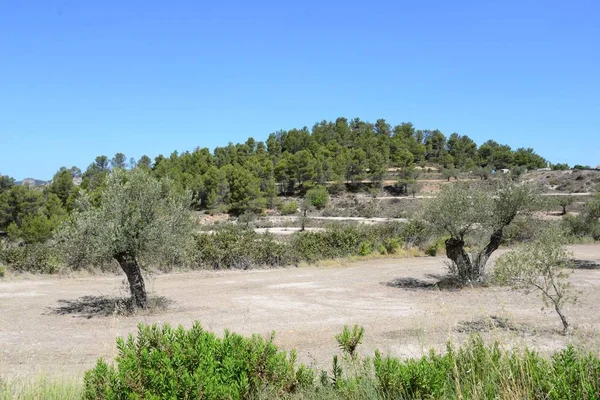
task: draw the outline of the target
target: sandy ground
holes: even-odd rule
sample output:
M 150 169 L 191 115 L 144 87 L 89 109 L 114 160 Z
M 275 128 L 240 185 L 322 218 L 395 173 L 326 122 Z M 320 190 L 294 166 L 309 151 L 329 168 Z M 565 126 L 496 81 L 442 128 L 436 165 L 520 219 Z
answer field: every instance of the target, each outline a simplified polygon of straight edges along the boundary
M 565 310 L 576 329 L 571 337 L 559 335 L 560 323 L 553 310 L 541 310 L 541 303 L 535 294 L 525 295 L 501 288 L 470 288 L 459 291 L 399 288 L 388 284 L 400 278 L 413 278 L 432 281 L 430 274 L 441 274 L 445 272 L 444 258 L 379 259 L 325 267 L 312 267 L 271 270 L 179 273 L 154 276 L 147 281 L 148 290 L 175 301 L 170 310 L 154 315 L 87 317 L 76 314 L 58 315 L 52 309 L 61 306 L 61 300 L 78 300 L 83 296 L 118 295 L 123 294 L 122 277 L 104 276 L 70 278 L 38 277 L 0 282 L 0 377 L 7 378 L 38 376 L 75 377 L 93 365 L 98 357 L 115 357 L 115 337 L 134 332 L 139 322 L 190 326 L 194 320 L 200 320 L 205 328 L 220 333 L 227 328 L 244 334 L 277 332 L 276 342 L 286 349 L 297 348 L 301 362 L 326 368 L 337 350 L 334 336 L 346 324 L 360 324 L 366 328 L 366 337 L 361 352 L 370 355 L 374 349 L 400 356 L 420 356 L 430 347 L 442 348 L 447 340 L 463 341 L 469 334 L 455 331 L 459 323 L 493 315 L 508 319 L 517 330 L 494 329 L 484 335 L 489 339 L 498 339 L 508 344 L 533 346 L 543 352 L 564 346 L 568 342 L 599 348 L 600 315 L 597 305 L 600 301 L 600 245 L 581 245 L 572 247 L 577 260 L 586 260 L 587 268 L 578 269 L 572 276 L 574 287 L 581 291 L 579 303 Z

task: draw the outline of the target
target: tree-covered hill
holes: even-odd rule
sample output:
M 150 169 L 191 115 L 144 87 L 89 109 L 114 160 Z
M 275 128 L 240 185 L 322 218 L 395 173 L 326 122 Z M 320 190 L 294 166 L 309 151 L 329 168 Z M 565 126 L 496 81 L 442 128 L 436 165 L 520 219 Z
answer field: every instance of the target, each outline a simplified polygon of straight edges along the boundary
M 82 191 L 88 192 L 92 199 L 98 199 L 110 170 L 137 167 L 151 170 L 156 177 L 173 179 L 177 188 L 193 192 L 192 206 L 196 209 L 216 209 L 234 214 L 250 211 L 257 212 L 267 207 L 273 206 L 278 195 L 303 192 L 316 185 L 348 183 L 366 180 L 378 184 L 388 177 L 388 168 L 399 168 L 401 174 L 409 176 L 416 166 L 435 166 L 454 171 L 469 171 L 511 168 L 516 167 L 532 169 L 546 166 L 546 160 L 529 148 L 512 149 L 493 140 L 477 145 L 469 136 L 453 133 L 447 136 L 438 130 L 417 130 L 410 122 L 393 126 L 381 118 L 373 124 L 356 119 L 339 118 L 334 121 L 323 121 L 315 124 L 312 129 L 304 128 L 272 133 L 264 142 L 249 138 L 246 142 L 219 147 L 212 152 L 206 147 L 180 153 L 174 152 L 167 157 L 160 155 L 153 160 L 149 156 L 128 160 L 124 154 L 118 153 L 111 159 L 104 155 L 98 156 L 83 173 L 78 167 L 62 168 L 54 176 L 52 182 L 44 187 L 45 196 L 40 189 L 11 189 L 15 182 L 4 176 L 0 188 L 0 230 L 6 230 L 13 223 L 13 231 L 44 225 L 46 233 L 62 218 L 63 213 L 55 207 L 60 203 L 66 212 L 70 212 Z M 57 212 L 61 218 L 55 218 Z

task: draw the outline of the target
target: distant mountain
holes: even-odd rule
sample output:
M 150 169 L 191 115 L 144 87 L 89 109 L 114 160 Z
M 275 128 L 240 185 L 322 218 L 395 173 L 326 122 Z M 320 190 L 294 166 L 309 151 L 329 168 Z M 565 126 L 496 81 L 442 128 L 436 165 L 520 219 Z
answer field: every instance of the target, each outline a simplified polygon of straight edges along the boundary
M 46 181 L 45 181 L 32 178 L 27 178 L 20 181 L 14 182 L 18 185 L 41 186 L 44 186 L 50 182 Z

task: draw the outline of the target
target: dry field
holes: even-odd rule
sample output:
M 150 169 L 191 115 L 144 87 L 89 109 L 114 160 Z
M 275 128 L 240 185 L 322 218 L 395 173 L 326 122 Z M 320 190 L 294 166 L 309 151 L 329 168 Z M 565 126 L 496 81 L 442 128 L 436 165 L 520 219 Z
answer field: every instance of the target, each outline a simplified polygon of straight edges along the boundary
M 205 328 L 220 333 L 227 328 L 244 334 L 277 332 L 276 342 L 286 349 L 298 349 L 300 361 L 326 368 L 332 355 L 337 352 L 333 336 L 346 324 L 362 324 L 367 330 L 362 352 L 367 355 L 375 349 L 401 356 L 420 356 L 431 347 L 442 348 L 449 338 L 460 343 L 474 330 L 483 330 L 486 338 L 500 340 L 508 345 L 529 345 L 543 352 L 572 343 L 598 349 L 600 324 L 600 245 L 579 245 L 572 248 L 581 267 L 572 276 L 573 285 L 581 291 L 579 304 L 567 308 L 566 313 L 576 328 L 572 337 L 559 335 L 560 322 L 552 310 L 544 310 L 535 294 L 524 295 L 502 288 L 470 288 L 454 291 L 421 286 L 434 281 L 431 274 L 444 274 L 444 258 L 423 258 L 367 260 L 348 264 L 272 270 L 176 273 L 153 276 L 147 283 L 150 290 L 173 301 L 168 310 L 151 315 L 124 316 L 114 315 L 105 316 L 91 315 L 82 296 L 118 296 L 123 294 L 122 279 L 115 276 L 67 277 L 38 277 L 0 281 L 0 377 L 9 378 L 44 375 L 63 378 L 76 377 L 94 364 L 98 357 L 115 357 L 115 338 L 135 331 L 137 322 L 191 325 L 194 320 L 200 320 Z M 399 280 L 416 287 L 398 288 Z

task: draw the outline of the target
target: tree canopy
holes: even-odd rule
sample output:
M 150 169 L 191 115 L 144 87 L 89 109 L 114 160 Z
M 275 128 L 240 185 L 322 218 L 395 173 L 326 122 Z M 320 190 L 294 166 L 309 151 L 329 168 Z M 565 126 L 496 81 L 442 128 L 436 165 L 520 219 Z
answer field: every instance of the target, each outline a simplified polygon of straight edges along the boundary
M 514 149 L 490 140 L 478 146 L 469 136 L 453 133 L 448 137 L 438 130 L 418 130 L 409 121 L 393 126 L 382 118 L 371 124 L 356 118 L 350 120 L 342 117 L 332 121 L 321 121 L 311 127 L 273 132 L 262 142 L 250 137 L 244 142 L 215 148 L 212 152 L 205 147 L 179 153 L 174 152 L 167 156 L 159 155 L 153 160 L 146 155 L 128 162 L 125 154 L 119 152 L 111 158 L 101 154 L 82 172 L 77 167 L 63 168 L 55 174 L 49 190 L 58 196 L 67 209 L 71 209 L 79 191 L 73 188 L 72 177 L 82 178 L 81 188 L 89 194 L 92 202 L 97 205 L 108 175 L 114 170 L 138 167 L 149 171 L 157 178 L 170 178 L 178 189 L 190 191 L 193 195 L 191 204 L 194 209 L 217 209 L 239 215 L 247 211 L 255 212 L 266 206 L 272 206 L 276 195 L 302 193 L 312 187 L 329 183 L 354 183 L 366 180 L 379 185 L 391 168 L 400 169 L 398 186 L 405 195 L 413 191 L 415 166 L 435 165 L 442 167 L 447 179 L 457 177 L 459 171 L 474 172 L 486 180 L 494 169 L 521 167 L 532 169 L 546 166 L 546 160 L 529 148 Z M 8 178 L 0 177 L 0 192 L 7 190 L 13 183 Z
M 171 262 L 181 256 L 180 251 L 186 248 L 181 244 L 190 239 L 192 225 L 189 210 L 189 196 L 177 190 L 172 181 L 167 179 L 161 180 L 156 179 L 145 169 L 137 168 L 130 171 L 118 169 L 108 176 L 105 189 L 100 198 L 99 206 L 94 207 L 86 196 L 79 201 L 79 208 L 74 213 L 70 221 L 60 228 L 56 236 L 66 258 L 71 265 L 77 265 L 85 263 L 94 264 L 115 260 L 119 263 L 127 276 L 135 303 L 139 307 L 146 308 L 146 294 L 140 266 L 157 263 Z

